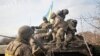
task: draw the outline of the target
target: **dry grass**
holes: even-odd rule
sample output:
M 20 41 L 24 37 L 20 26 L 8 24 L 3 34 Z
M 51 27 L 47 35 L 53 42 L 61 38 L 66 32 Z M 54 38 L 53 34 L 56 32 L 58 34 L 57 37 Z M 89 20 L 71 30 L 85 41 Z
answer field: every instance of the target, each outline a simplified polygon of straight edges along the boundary
M 98 34 L 97 34 L 90 32 L 82 32 L 78 34 L 82 34 L 88 43 L 92 44 L 93 45 L 100 45 L 100 35 Z

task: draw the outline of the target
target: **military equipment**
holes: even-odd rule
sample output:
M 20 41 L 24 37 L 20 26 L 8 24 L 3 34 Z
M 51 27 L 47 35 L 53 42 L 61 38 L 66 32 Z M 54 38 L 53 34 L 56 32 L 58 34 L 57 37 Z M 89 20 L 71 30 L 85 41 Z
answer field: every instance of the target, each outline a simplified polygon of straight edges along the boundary
M 8 38 L 15 39 L 15 37 L 11 37 L 3 35 L 0 35 L 0 36 Z
M 0 35 L 0 37 L 4 37 L 3 38 L 0 42 L 0 45 L 6 45 L 10 42 L 16 38 L 14 37 L 7 36 L 3 35 Z
M 66 44 L 66 48 L 63 49 L 62 47 L 60 48 L 56 48 L 56 43 L 43 43 L 43 45 L 39 44 L 38 44 L 37 40 L 35 40 L 37 45 L 42 49 L 45 49 L 43 48 L 48 46 L 48 50 L 47 53 L 44 53 L 48 56 L 91 56 L 87 47 L 85 43 L 83 37 L 84 39 L 84 37 L 80 35 L 76 35 L 75 39 L 72 40 L 74 41 L 69 42 L 67 46 Z M 100 55 L 100 52 L 96 53 L 96 51 L 98 51 L 100 50 L 95 48 L 95 51 L 94 48 L 92 45 L 88 44 L 88 46 L 90 50 L 93 55 L 96 54 L 97 54 L 100 56 L 99 53 Z M 4 56 L 5 50 L 5 49 L 7 45 L 0 45 L 0 55 Z M 61 42 L 62 46 L 64 45 L 63 42 Z M 8 36 L 4 36 L 2 37 L 6 37 Z M 95 53 L 93 52 L 94 50 L 95 52 Z M 9 36 L 8 38 L 10 38 Z M 12 37 L 11 39 L 13 39 Z M 97 48 L 99 48 L 98 46 Z M 2 36 L 2 35 L 1 34 L 1 36 Z M 41 55 L 40 54 L 40 56 L 41 56 Z
M 81 40 L 79 41 L 71 41 L 68 45 L 66 49 L 56 49 L 55 44 L 57 43 L 44 43 L 44 47 L 49 46 L 49 50 L 47 51 L 51 52 L 49 54 L 56 56 L 76 56 L 74 55 L 79 56 L 89 56 L 89 53 L 83 39 L 83 36 L 77 35 L 77 37 Z M 88 43 L 90 50 L 91 48 L 91 51 L 94 55 L 95 55 L 95 54 L 99 56 L 100 54 L 100 50 L 99 52 L 100 47 L 98 46 L 94 47 L 89 44 Z M 4 56 L 5 49 L 7 45 L 0 45 L 0 55 Z M 92 51 L 94 51 L 96 52 L 92 52 Z M 63 43 L 63 42 L 62 41 L 62 43 Z M 97 50 L 98 50 L 98 51 L 97 52 Z

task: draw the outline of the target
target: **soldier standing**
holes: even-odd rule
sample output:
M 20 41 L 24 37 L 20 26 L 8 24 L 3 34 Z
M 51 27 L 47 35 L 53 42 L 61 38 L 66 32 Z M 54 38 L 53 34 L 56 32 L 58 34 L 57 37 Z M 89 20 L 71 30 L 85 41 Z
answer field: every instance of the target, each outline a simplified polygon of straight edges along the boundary
M 53 12 L 50 17 L 51 17 L 52 21 L 51 23 L 52 25 L 52 31 L 53 41 L 52 39 L 51 43 L 56 41 L 56 39 L 57 27 L 55 29 L 53 26 L 55 23 L 56 14 Z
M 29 41 L 32 36 L 33 32 L 31 28 L 32 27 L 26 26 L 22 26 L 20 29 L 19 27 L 18 36 L 15 40 L 10 42 L 7 47 L 5 52 L 5 56 L 32 56 L 32 52 L 30 46 Z
M 59 15 L 58 13 L 55 19 L 55 22 L 53 26 L 55 28 L 57 28 L 56 39 L 57 39 L 56 43 L 57 42 L 56 46 L 58 47 L 56 48 L 61 48 L 62 47 L 61 43 L 64 39 L 64 32 L 68 30 L 66 30 L 67 28 L 65 21 L 64 22 L 65 16 L 70 12 L 66 9 L 65 9 L 61 11 L 60 10 Z M 63 15 L 63 16 L 62 17 L 62 15 Z

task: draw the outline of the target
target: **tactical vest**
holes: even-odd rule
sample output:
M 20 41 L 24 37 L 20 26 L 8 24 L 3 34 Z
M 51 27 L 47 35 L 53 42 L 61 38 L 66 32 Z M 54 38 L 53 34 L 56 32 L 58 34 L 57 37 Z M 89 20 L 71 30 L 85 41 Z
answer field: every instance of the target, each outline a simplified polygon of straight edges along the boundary
M 15 54 L 16 50 L 23 44 L 20 43 L 14 47 L 13 42 L 15 41 L 11 42 L 5 51 L 5 56 L 16 56 Z

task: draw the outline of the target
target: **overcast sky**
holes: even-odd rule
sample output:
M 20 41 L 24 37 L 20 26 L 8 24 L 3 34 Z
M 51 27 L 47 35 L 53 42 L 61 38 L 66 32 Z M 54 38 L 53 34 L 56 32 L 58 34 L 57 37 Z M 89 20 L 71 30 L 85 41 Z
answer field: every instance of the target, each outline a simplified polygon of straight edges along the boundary
M 0 0 L 0 34 L 3 35 L 16 35 L 18 28 L 23 25 L 36 25 L 34 26 L 41 24 L 42 20 L 42 17 L 46 14 L 51 3 L 51 0 Z M 69 10 L 69 14 L 66 16 L 66 20 L 70 18 L 77 18 L 81 16 L 81 15 L 90 16 L 87 14 L 95 15 L 96 9 L 97 11 L 96 5 L 96 1 L 94 0 L 52 0 L 54 1 L 53 10 L 54 12 L 58 12 L 56 11 L 63 9 L 67 9 Z M 80 30 L 80 24 L 78 24 L 78 30 Z

